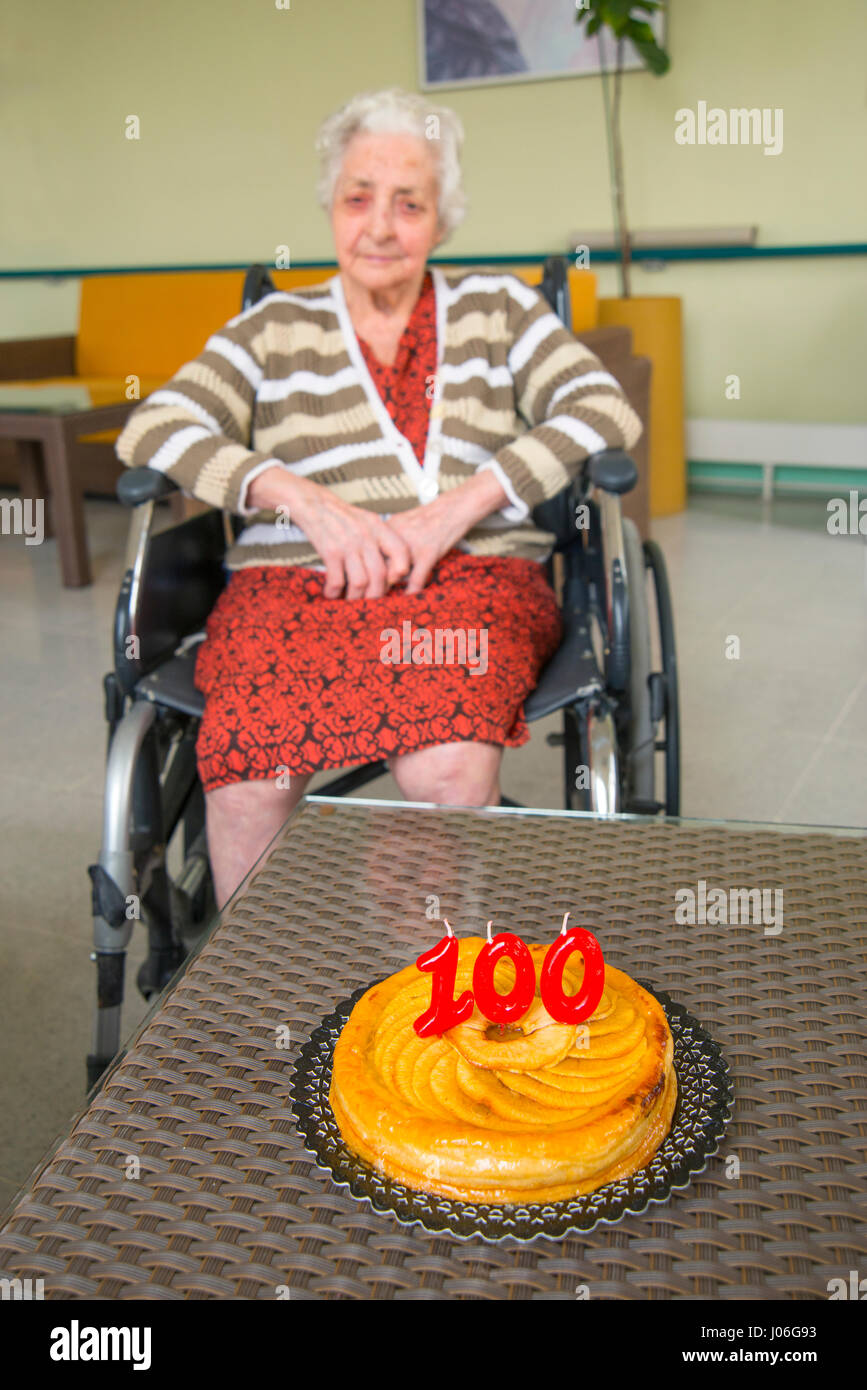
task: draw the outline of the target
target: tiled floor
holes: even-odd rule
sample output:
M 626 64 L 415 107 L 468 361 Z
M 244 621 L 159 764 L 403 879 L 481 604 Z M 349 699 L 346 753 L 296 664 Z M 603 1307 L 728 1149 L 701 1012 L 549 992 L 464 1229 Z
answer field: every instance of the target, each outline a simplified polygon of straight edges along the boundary
M 863 538 L 828 536 L 822 500 L 780 500 L 764 511 L 755 498 L 695 496 L 687 512 L 653 526 L 667 557 L 676 607 L 682 708 L 683 813 L 688 816 L 867 826 L 867 549 Z M 111 620 L 122 565 L 127 516 L 112 502 L 87 503 L 95 582 L 88 590 L 68 591 L 59 586 L 55 546 L 27 547 L 19 537 L 0 537 L 0 648 L 3 668 L 0 689 L 0 989 L 5 1044 L 0 1089 L 0 1209 L 84 1100 L 84 1058 L 89 1050 L 94 984 L 90 959 L 89 865 L 99 852 L 104 746 L 100 680 L 109 663 Z M 534 726 L 532 744 L 505 756 L 504 790 L 529 806 L 562 806 L 560 754 L 544 742 L 556 718 Z M 124 1031 L 130 1031 L 146 1009 L 132 982 L 142 953 L 142 932 L 132 944 Z M 397 797 L 394 785 L 382 780 L 361 794 Z M 740 657 L 727 657 L 732 636 L 739 639 Z

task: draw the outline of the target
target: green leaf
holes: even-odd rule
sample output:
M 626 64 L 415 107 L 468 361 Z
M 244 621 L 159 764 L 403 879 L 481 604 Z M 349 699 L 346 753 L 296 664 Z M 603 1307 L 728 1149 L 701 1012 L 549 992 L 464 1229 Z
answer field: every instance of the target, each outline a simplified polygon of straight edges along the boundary
M 647 69 L 655 75 L 662 75 L 670 69 L 670 58 L 657 42 L 652 26 L 641 16 L 641 12 L 652 15 L 664 9 L 663 0 L 589 0 L 588 7 L 575 11 L 575 22 L 584 25 L 584 33 L 589 39 L 598 34 L 604 26 L 616 40 L 629 39 Z
M 670 59 L 668 54 L 656 44 L 655 39 L 648 41 L 637 40 L 633 42 L 636 50 L 647 68 L 655 75 L 662 75 L 670 69 Z
M 580 10 L 576 9 L 575 14 L 575 22 L 579 25 L 585 25 L 588 33 L 596 32 L 602 23 L 602 19 L 596 9 L 591 7 L 591 8 Z

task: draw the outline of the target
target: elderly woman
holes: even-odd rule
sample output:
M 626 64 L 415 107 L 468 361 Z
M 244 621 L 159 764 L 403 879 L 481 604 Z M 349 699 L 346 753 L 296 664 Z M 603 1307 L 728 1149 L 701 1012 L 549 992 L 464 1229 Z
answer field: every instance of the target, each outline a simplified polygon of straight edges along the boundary
M 454 112 L 392 88 L 352 99 L 320 128 L 320 200 L 330 216 L 339 273 L 315 286 L 271 294 L 216 332 L 199 355 L 133 412 L 116 446 L 124 463 L 162 470 L 191 495 L 247 519 L 227 559 L 231 579 L 210 617 L 195 676 L 207 699 L 197 745 L 217 899 L 224 903 L 272 838 L 317 770 L 386 759 L 404 798 L 453 805 L 498 805 L 501 751 L 529 739 L 521 706 L 559 642 L 561 619 L 543 569 L 553 538 L 533 525 L 531 509 L 566 486 L 587 455 L 607 447 L 632 448 L 642 428 L 616 381 L 561 323 L 540 294 L 510 274 L 428 268 L 428 258 L 465 216 L 459 159 L 463 130 Z

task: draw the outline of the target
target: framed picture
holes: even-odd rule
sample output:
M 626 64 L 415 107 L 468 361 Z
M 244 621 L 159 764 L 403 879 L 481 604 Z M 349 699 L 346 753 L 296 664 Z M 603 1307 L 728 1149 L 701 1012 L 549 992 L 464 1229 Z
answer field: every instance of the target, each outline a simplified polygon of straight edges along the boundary
M 418 0 L 419 70 L 422 90 L 599 74 L 601 68 L 598 37 L 586 38 L 583 25 L 575 23 L 575 0 Z M 603 39 L 607 67 L 613 67 L 616 43 L 608 31 Z M 658 13 L 649 21 L 660 44 L 664 42 L 664 12 Z M 625 56 L 625 69 L 637 69 L 644 66 L 630 43 Z

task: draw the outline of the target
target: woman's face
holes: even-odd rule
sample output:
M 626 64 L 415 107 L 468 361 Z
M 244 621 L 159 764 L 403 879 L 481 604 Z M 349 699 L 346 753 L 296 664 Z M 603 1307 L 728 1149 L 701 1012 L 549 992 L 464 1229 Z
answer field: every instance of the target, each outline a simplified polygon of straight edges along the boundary
M 439 241 L 437 206 L 437 181 L 428 141 L 411 135 L 359 133 L 348 144 L 336 186 L 332 211 L 332 228 L 339 270 L 368 290 L 396 289 L 408 282 L 420 283 L 428 256 Z

